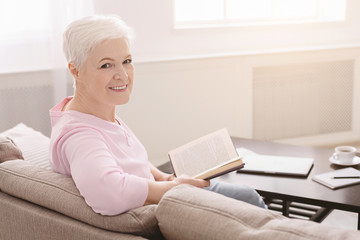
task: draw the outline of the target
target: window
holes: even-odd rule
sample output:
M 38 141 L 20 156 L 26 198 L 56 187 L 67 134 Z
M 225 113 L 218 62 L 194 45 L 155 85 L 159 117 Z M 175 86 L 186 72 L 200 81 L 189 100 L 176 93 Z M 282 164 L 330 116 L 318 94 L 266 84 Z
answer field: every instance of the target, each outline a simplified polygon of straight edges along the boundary
M 174 10 L 175 28 L 181 28 L 215 26 L 253 25 L 276 24 L 294 23 L 315 22 L 338 21 L 344 21 L 346 13 L 346 0 L 174 0 Z

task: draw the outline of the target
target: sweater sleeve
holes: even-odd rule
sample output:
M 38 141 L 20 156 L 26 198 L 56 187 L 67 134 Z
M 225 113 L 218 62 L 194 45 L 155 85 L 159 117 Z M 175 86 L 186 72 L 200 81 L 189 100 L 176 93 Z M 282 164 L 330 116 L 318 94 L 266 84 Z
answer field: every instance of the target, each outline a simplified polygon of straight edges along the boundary
M 143 206 L 146 200 L 148 192 L 148 184 L 146 179 L 138 176 L 126 173 L 116 162 L 110 151 L 102 135 L 94 129 L 86 129 L 86 131 L 81 131 L 78 130 L 74 133 L 68 134 L 63 137 L 61 147 L 62 155 L 68 159 L 70 166 L 71 175 L 77 187 L 87 203 L 94 211 L 103 215 L 116 215 L 138 207 Z

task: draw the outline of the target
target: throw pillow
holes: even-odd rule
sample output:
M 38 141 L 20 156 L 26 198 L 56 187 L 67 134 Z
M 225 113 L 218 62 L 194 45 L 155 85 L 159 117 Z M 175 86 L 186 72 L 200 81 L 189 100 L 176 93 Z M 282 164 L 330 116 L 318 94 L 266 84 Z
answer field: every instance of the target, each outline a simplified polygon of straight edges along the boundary
M 24 159 L 21 151 L 16 145 L 11 138 L 7 137 L 4 137 L 0 136 L 0 163 L 10 160 L 20 159 Z
M 49 149 L 50 139 L 44 135 L 40 132 L 33 129 L 29 127 L 23 123 L 20 123 L 12 128 L 0 133 L 0 136 L 7 137 L 11 138 L 21 151 L 23 155 L 23 159 L 36 165 L 42 167 L 46 169 L 50 169 L 49 156 Z

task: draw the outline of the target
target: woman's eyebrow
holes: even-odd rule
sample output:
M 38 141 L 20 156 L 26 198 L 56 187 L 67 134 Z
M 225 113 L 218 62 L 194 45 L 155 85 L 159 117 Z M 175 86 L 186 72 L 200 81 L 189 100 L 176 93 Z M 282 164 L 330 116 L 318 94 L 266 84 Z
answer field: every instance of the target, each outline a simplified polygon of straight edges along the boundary
M 108 57 L 104 57 L 106 58 L 102 58 L 99 62 L 99 63 L 106 60 L 115 61 L 115 59 Z M 129 54 L 125 57 L 125 59 L 130 58 L 132 58 L 132 56 L 133 55 Z
M 108 60 L 113 61 L 115 60 L 109 57 L 104 57 L 106 58 L 102 58 L 99 62 L 99 63 L 105 60 Z

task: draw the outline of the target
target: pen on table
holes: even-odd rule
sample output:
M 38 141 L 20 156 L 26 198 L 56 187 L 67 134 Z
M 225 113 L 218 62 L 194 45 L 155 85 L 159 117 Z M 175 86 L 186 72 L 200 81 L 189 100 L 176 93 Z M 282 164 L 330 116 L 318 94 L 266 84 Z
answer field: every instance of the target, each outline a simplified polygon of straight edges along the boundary
M 360 176 L 336 176 L 332 178 L 335 179 L 345 179 L 356 178 L 360 178 Z

